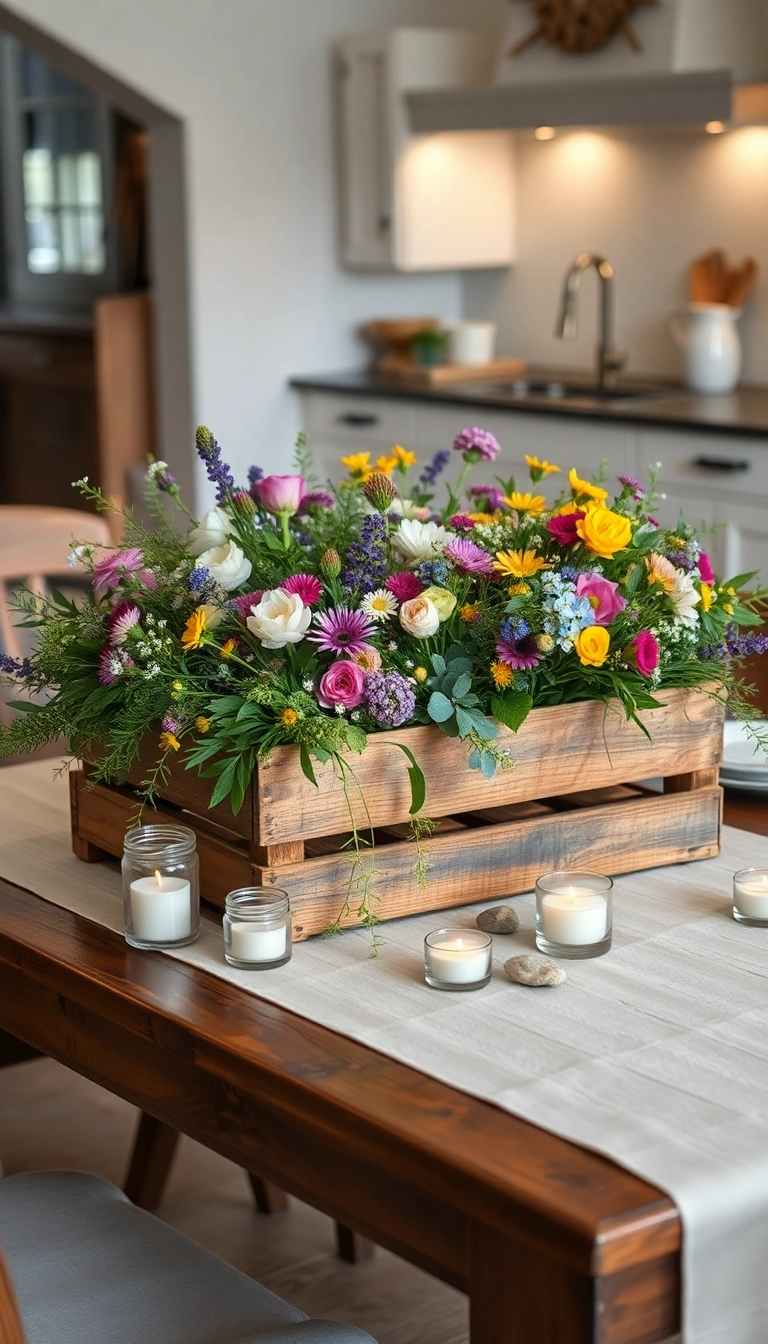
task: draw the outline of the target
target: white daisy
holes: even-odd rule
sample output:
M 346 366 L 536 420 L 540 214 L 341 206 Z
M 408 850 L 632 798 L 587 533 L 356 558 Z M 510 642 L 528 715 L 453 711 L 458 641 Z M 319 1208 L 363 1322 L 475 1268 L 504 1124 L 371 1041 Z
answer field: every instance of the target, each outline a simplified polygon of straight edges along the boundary
M 361 610 L 365 612 L 368 617 L 377 622 L 383 622 L 395 614 L 398 609 L 397 601 L 389 591 L 383 588 L 379 588 L 367 595 L 360 604 Z

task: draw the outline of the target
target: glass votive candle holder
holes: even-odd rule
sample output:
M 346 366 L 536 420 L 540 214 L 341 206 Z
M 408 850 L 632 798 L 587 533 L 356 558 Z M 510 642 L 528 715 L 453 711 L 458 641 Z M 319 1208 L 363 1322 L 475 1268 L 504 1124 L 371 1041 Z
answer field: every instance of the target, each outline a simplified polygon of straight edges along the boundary
M 768 868 L 750 868 L 738 871 L 733 878 L 733 916 L 736 921 L 752 926 L 768 926 Z
M 436 989 L 452 991 L 467 991 L 481 988 L 491 980 L 492 937 L 478 930 L 444 928 L 429 934 L 425 937 L 424 952 L 425 976 L 427 984 Z
M 282 965 L 290 959 L 292 952 L 292 936 L 289 897 L 285 891 L 274 888 L 245 887 L 231 892 L 226 896 L 223 920 L 224 954 L 227 963 L 240 969 L 255 970 L 267 969 Z
M 187 828 L 170 824 L 152 824 L 133 828 L 125 835 L 122 871 L 125 939 L 131 946 L 144 949 L 181 947 L 194 942 L 199 934 L 199 866 L 194 832 Z
M 540 877 L 535 884 L 536 906 L 536 946 L 542 952 L 557 958 L 584 959 L 600 956 L 610 949 L 612 940 L 612 880 L 607 876 L 587 871 L 556 871 Z

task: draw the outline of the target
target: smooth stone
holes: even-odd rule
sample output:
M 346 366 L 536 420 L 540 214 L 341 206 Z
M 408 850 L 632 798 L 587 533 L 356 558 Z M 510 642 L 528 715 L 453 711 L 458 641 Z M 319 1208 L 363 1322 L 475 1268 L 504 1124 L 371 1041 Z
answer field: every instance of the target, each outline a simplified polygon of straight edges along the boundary
M 483 932 L 501 934 L 511 934 L 517 931 L 520 922 L 519 916 L 515 910 L 507 906 L 499 906 L 485 910 L 476 916 L 476 924 Z
M 566 980 L 566 972 L 556 961 L 544 956 L 533 954 L 523 954 L 507 960 L 504 965 L 504 972 L 511 981 L 529 986 L 555 986 Z

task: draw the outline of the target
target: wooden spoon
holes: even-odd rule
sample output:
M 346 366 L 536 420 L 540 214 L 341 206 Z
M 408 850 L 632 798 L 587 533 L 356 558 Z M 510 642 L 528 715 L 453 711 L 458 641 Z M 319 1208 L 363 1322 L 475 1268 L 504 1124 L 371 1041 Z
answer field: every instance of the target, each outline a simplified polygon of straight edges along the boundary
M 752 258 L 747 258 L 740 266 L 729 272 L 729 281 L 725 301 L 731 306 L 741 308 L 756 284 L 759 272 L 758 263 Z
M 709 272 L 710 292 L 709 303 L 722 303 L 726 302 L 729 274 L 725 255 L 722 249 L 713 249 L 706 257 Z
M 710 273 L 708 257 L 704 256 L 695 260 L 691 265 L 689 271 L 689 295 L 692 302 L 697 303 L 708 303 L 712 302 L 710 286 Z

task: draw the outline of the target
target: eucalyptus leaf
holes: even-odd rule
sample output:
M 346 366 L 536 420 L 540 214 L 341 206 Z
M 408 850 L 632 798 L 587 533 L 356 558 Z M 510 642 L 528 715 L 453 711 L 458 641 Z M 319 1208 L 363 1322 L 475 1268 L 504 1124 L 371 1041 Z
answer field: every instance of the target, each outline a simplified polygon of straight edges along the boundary
M 496 761 L 493 755 L 489 752 L 482 752 L 480 759 L 480 768 L 483 775 L 487 780 L 493 778 L 496 772 Z
M 452 693 L 455 700 L 459 700 L 468 694 L 471 688 L 472 681 L 471 674 L 467 671 L 460 674 L 454 684 Z
M 456 720 L 461 737 L 467 737 L 475 726 L 470 712 L 465 710 L 460 706 L 456 706 Z
M 451 701 L 439 691 L 432 692 L 428 705 L 428 712 L 432 720 L 438 723 L 442 723 L 451 718 L 454 712 L 454 707 Z

